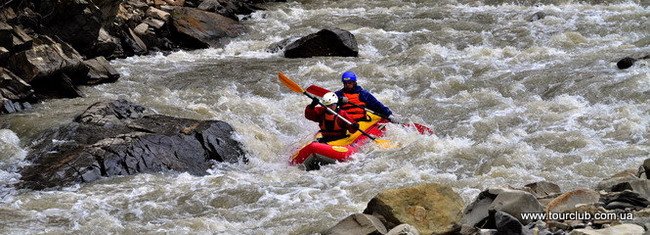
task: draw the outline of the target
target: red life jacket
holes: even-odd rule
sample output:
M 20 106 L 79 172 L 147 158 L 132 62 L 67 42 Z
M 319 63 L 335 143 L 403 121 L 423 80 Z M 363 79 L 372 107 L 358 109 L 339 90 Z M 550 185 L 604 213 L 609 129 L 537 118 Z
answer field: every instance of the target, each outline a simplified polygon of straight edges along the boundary
M 348 99 L 349 103 L 342 106 L 341 109 L 345 110 L 351 118 L 355 120 L 355 121 L 364 120 L 366 119 L 366 111 L 362 108 L 357 107 L 351 104 L 355 104 L 361 107 L 365 107 L 366 103 L 360 100 L 359 93 L 347 93 L 343 92 L 343 95 Z
M 346 135 L 347 130 L 340 126 L 338 122 L 339 117 L 331 113 L 327 112 L 326 112 L 323 119 L 322 120 L 319 125 L 321 130 L 319 131 L 321 132 L 323 136 L 342 136 Z

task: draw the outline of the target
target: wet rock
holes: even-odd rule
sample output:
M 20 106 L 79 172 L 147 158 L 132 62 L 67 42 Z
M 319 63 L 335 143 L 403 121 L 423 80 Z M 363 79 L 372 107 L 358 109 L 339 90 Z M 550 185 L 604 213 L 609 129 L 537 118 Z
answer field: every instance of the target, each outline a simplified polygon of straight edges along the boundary
M 527 18 L 527 21 L 531 22 L 543 19 L 548 15 L 546 13 L 539 11 L 541 12 L 537 12 Z
M 83 74 L 87 73 L 87 68 L 82 63 L 82 56 L 74 49 L 64 42 L 60 41 L 56 41 L 46 36 L 40 36 L 34 43 L 34 47 L 30 49 L 13 55 L 10 60 L 8 68 L 24 80 L 29 83 L 36 79 L 43 79 L 63 73 L 72 74 Z
M 332 29 L 324 29 L 304 37 L 292 43 L 285 48 L 284 55 L 287 58 L 305 58 L 317 56 L 330 56 L 353 57 L 358 57 L 358 47 L 356 39 L 353 34 L 348 31 L 336 28 Z
M 172 171 L 189 173 L 195 175 L 206 175 L 213 162 L 228 162 L 233 163 L 242 160 L 243 154 L 240 143 L 231 138 L 233 130 L 229 124 L 219 121 L 200 121 L 153 114 L 144 107 L 121 100 L 109 102 L 101 102 L 93 105 L 70 123 L 43 133 L 26 158 L 34 164 L 20 170 L 22 182 L 16 187 L 23 188 L 40 189 L 70 185 L 75 183 L 90 182 L 103 177 Z
M 30 85 L 17 76 L 7 69 L 0 67 L 0 96 L 12 100 L 24 100 L 29 99 L 33 96 L 34 91 Z
M 614 235 L 635 234 L 644 234 L 645 230 L 641 226 L 634 224 L 623 224 L 601 229 L 576 229 L 570 232 L 569 235 Z
M 78 84 L 93 85 L 102 83 L 115 82 L 121 76 L 110 64 L 104 57 L 97 57 L 97 58 L 86 60 L 82 63 L 89 68 L 88 76 L 87 74 L 86 80 L 78 82 Z
M 103 15 L 99 8 L 91 1 L 79 0 L 77 1 L 35 1 L 34 10 L 43 17 L 43 24 L 42 31 L 51 37 L 57 37 L 70 44 L 78 51 L 84 51 L 91 47 L 98 37 L 99 31 L 102 26 L 103 20 Z M 117 0 L 111 0 L 115 3 L 111 6 L 117 7 Z M 112 4 L 102 0 L 102 3 L 108 3 L 109 6 Z M 115 10 L 108 10 L 107 15 Z
M 344 219 L 334 226 L 323 233 L 325 235 L 345 235 L 368 234 L 386 234 L 387 232 L 385 227 L 378 218 L 371 215 L 357 213 L 349 216 Z
M 625 69 L 629 68 L 634 65 L 634 63 L 638 60 L 630 57 L 625 57 L 617 62 L 617 67 L 620 69 Z
M 210 47 L 222 47 L 227 42 L 229 38 L 235 37 L 243 34 L 246 30 L 244 26 L 235 20 L 213 13 L 191 8 L 179 7 L 173 10 L 172 15 L 172 19 L 176 34 L 172 40 L 178 43 L 183 47 L 197 49 Z
M 546 207 L 545 211 L 552 212 L 563 212 L 575 209 L 577 205 L 586 204 L 593 204 L 598 203 L 600 196 L 598 192 L 588 189 L 580 189 L 564 193 L 551 201 Z
M 497 232 L 499 234 L 511 234 L 530 235 L 534 235 L 530 230 L 526 228 L 520 223 L 518 219 L 507 213 L 500 211 L 496 211 L 494 214 L 494 218 L 496 226 Z
M 442 233 L 450 232 L 454 230 L 454 225 L 461 221 L 462 209 L 462 200 L 459 195 L 452 190 L 449 186 L 433 183 L 419 185 L 414 187 L 382 191 L 370 201 L 363 213 L 375 215 L 382 220 L 388 229 L 393 228 L 400 224 L 409 224 L 417 228 L 419 232 L 423 234 Z
M 21 26 L 11 26 L 3 22 L 0 22 L 0 46 L 5 48 L 11 52 L 18 52 L 30 48 L 32 45 L 33 38 L 26 33 Z
M 419 235 L 419 231 L 414 226 L 407 224 L 400 224 L 392 229 L 385 234 L 388 235 Z
M 2 47 L 0 47 L 0 66 L 2 66 L 6 65 L 11 54 L 10 53 L 6 48 Z
M 261 8 L 256 7 L 244 1 L 230 0 L 204 0 L 197 8 L 199 9 L 216 13 L 225 16 L 234 20 L 239 20 L 237 15 L 246 15 L 250 14 L 256 10 L 260 10 Z
M 545 181 L 539 181 L 541 182 L 537 182 L 525 185 L 525 187 L 526 187 L 530 188 L 532 193 L 533 193 L 538 197 L 543 197 L 556 194 L 561 193 L 561 189 L 558 185 L 551 182 Z

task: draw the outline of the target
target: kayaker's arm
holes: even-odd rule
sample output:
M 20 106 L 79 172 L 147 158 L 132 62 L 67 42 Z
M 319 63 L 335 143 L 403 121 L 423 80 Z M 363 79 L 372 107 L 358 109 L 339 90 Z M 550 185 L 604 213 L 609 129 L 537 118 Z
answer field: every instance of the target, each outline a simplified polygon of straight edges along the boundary
M 324 110 L 323 108 L 317 109 L 319 108 L 313 107 L 315 106 L 308 105 L 305 109 L 305 118 L 312 121 L 316 122 L 320 122 L 322 118 Z

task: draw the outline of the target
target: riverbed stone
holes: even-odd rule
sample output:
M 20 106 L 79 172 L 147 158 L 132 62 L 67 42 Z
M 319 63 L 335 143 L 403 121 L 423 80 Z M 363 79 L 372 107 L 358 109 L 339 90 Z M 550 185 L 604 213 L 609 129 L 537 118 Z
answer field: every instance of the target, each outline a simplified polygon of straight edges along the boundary
M 30 85 L 14 74 L 9 70 L 0 66 L 0 96 L 10 100 L 23 100 L 31 98 L 34 92 L 34 91 Z
M 87 73 L 87 68 L 82 64 L 83 58 L 76 50 L 66 43 L 61 41 L 56 41 L 47 36 L 40 36 L 34 43 L 34 47 L 30 49 L 14 54 L 11 58 L 8 68 L 24 80 L 29 83 L 36 79 L 46 79 L 57 74 L 63 73 L 72 74 L 83 74 Z
M 580 189 L 564 193 L 554 199 L 546 206 L 545 211 L 552 212 L 563 212 L 571 210 L 575 210 L 576 206 L 583 204 L 594 204 L 599 202 L 600 194 L 594 190 L 588 189 Z
M 329 56 L 352 57 L 358 57 L 358 47 L 356 38 L 351 32 L 337 28 L 333 28 L 331 29 L 323 29 L 315 33 L 308 35 L 297 40 L 286 46 L 284 53 L 285 58 L 306 58 L 318 56 Z
M 173 27 L 177 31 L 173 40 L 180 44 L 184 47 L 196 49 L 211 47 L 223 47 L 229 39 L 243 34 L 246 30 L 245 26 L 234 20 L 218 14 L 191 8 L 183 7 L 179 7 L 174 9 L 171 15 Z
M 496 211 L 494 214 L 494 218 L 497 231 L 498 234 L 511 234 L 530 235 L 534 234 L 527 228 L 522 225 L 517 218 L 507 213 L 500 211 Z
M 603 229 L 588 229 L 590 228 L 572 230 L 568 235 L 627 235 L 638 234 L 640 235 L 645 233 L 644 227 L 634 224 L 621 224 Z
M 407 224 L 400 224 L 392 229 L 385 234 L 388 235 L 419 235 L 419 231 L 414 226 Z
M 412 187 L 382 191 L 369 202 L 367 207 L 363 213 L 375 215 L 380 218 L 387 228 L 391 229 L 400 224 L 409 224 L 417 228 L 421 234 L 444 233 L 454 231 L 456 225 L 461 220 L 463 203 L 459 195 L 448 186 L 435 183 L 428 183 Z
M 334 226 L 323 233 L 323 235 L 345 235 L 368 234 L 386 234 L 387 230 L 380 220 L 376 217 L 371 215 L 365 214 L 357 213 L 347 217 L 338 223 Z
M 92 59 L 86 60 L 82 63 L 90 69 L 85 80 L 80 82 L 80 84 L 93 85 L 103 83 L 107 83 L 117 81 L 120 75 L 110 64 L 104 57 L 100 56 Z
M 143 173 L 174 172 L 186 172 L 199 176 L 208 174 L 207 170 L 217 162 L 234 163 L 245 160 L 241 144 L 232 138 L 233 128 L 225 122 L 212 120 L 204 121 L 179 118 L 155 114 L 145 107 L 122 100 L 95 103 L 69 124 L 44 132 L 25 159 L 34 163 L 21 169 L 22 181 L 17 188 L 43 189 L 93 181 L 102 178 L 120 175 L 130 175 Z
M 561 191 L 560 187 L 556 184 L 551 182 L 545 181 L 541 181 L 537 182 L 525 185 L 525 187 L 530 188 L 532 193 L 538 197 L 545 197 L 547 196 L 556 194 L 561 193 Z

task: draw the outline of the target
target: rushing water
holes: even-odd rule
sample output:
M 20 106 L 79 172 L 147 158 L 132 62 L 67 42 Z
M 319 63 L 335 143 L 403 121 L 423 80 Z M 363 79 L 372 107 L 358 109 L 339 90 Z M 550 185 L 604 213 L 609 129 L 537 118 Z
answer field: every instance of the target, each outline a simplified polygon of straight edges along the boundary
M 640 59 L 631 69 L 617 70 L 616 62 L 626 56 L 639 57 L 650 54 L 650 8 L 647 1 L 477 1 L 361 1 L 304 1 L 270 4 L 244 22 L 251 32 L 234 40 L 224 48 L 137 57 L 112 61 L 123 77 L 116 83 L 83 88 L 87 98 L 52 100 L 35 105 L 36 111 L 1 116 L 0 129 L 0 180 L 13 184 L 20 178 L 15 169 L 23 165 L 28 146 L 42 130 L 65 123 L 95 101 L 123 98 L 155 109 L 158 113 L 186 118 L 223 120 L 233 125 L 251 161 L 245 165 L 219 164 L 208 176 L 198 177 L 184 173 L 146 174 L 106 179 L 98 182 L 50 191 L 25 191 L 4 187 L 0 193 L 0 232 L 9 234 L 118 233 L 315 234 L 328 228 L 350 214 L 363 211 L 368 201 L 379 191 L 430 182 L 449 184 L 468 203 L 484 188 L 497 185 L 520 186 L 543 179 L 558 183 L 564 191 L 592 187 L 600 180 L 625 169 L 638 167 L 650 154 L 650 63 Z M 311 101 L 283 86 L 276 79 L 281 71 L 303 86 L 314 84 L 331 89 L 340 89 L 339 75 L 347 69 L 357 72 L 361 85 L 390 107 L 402 121 L 414 121 L 434 127 L 438 136 L 423 136 L 408 128 L 392 126 L 386 137 L 400 145 L 401 149 L 381 149 L 370 143 L 349 162 L 329 166 L 309 173 L 287 164 L 289 156 L 317 130 L 317 125 L 303 118 L 303 108 Z M 284 39 L 303 36 L 328 27 L 338 27 L 353 32 L 361 48 L 359 58 L 334 58 L 286 59 L 271 46 Z M 545 12 L 544 19 L 529 21 L 536 12 Z

